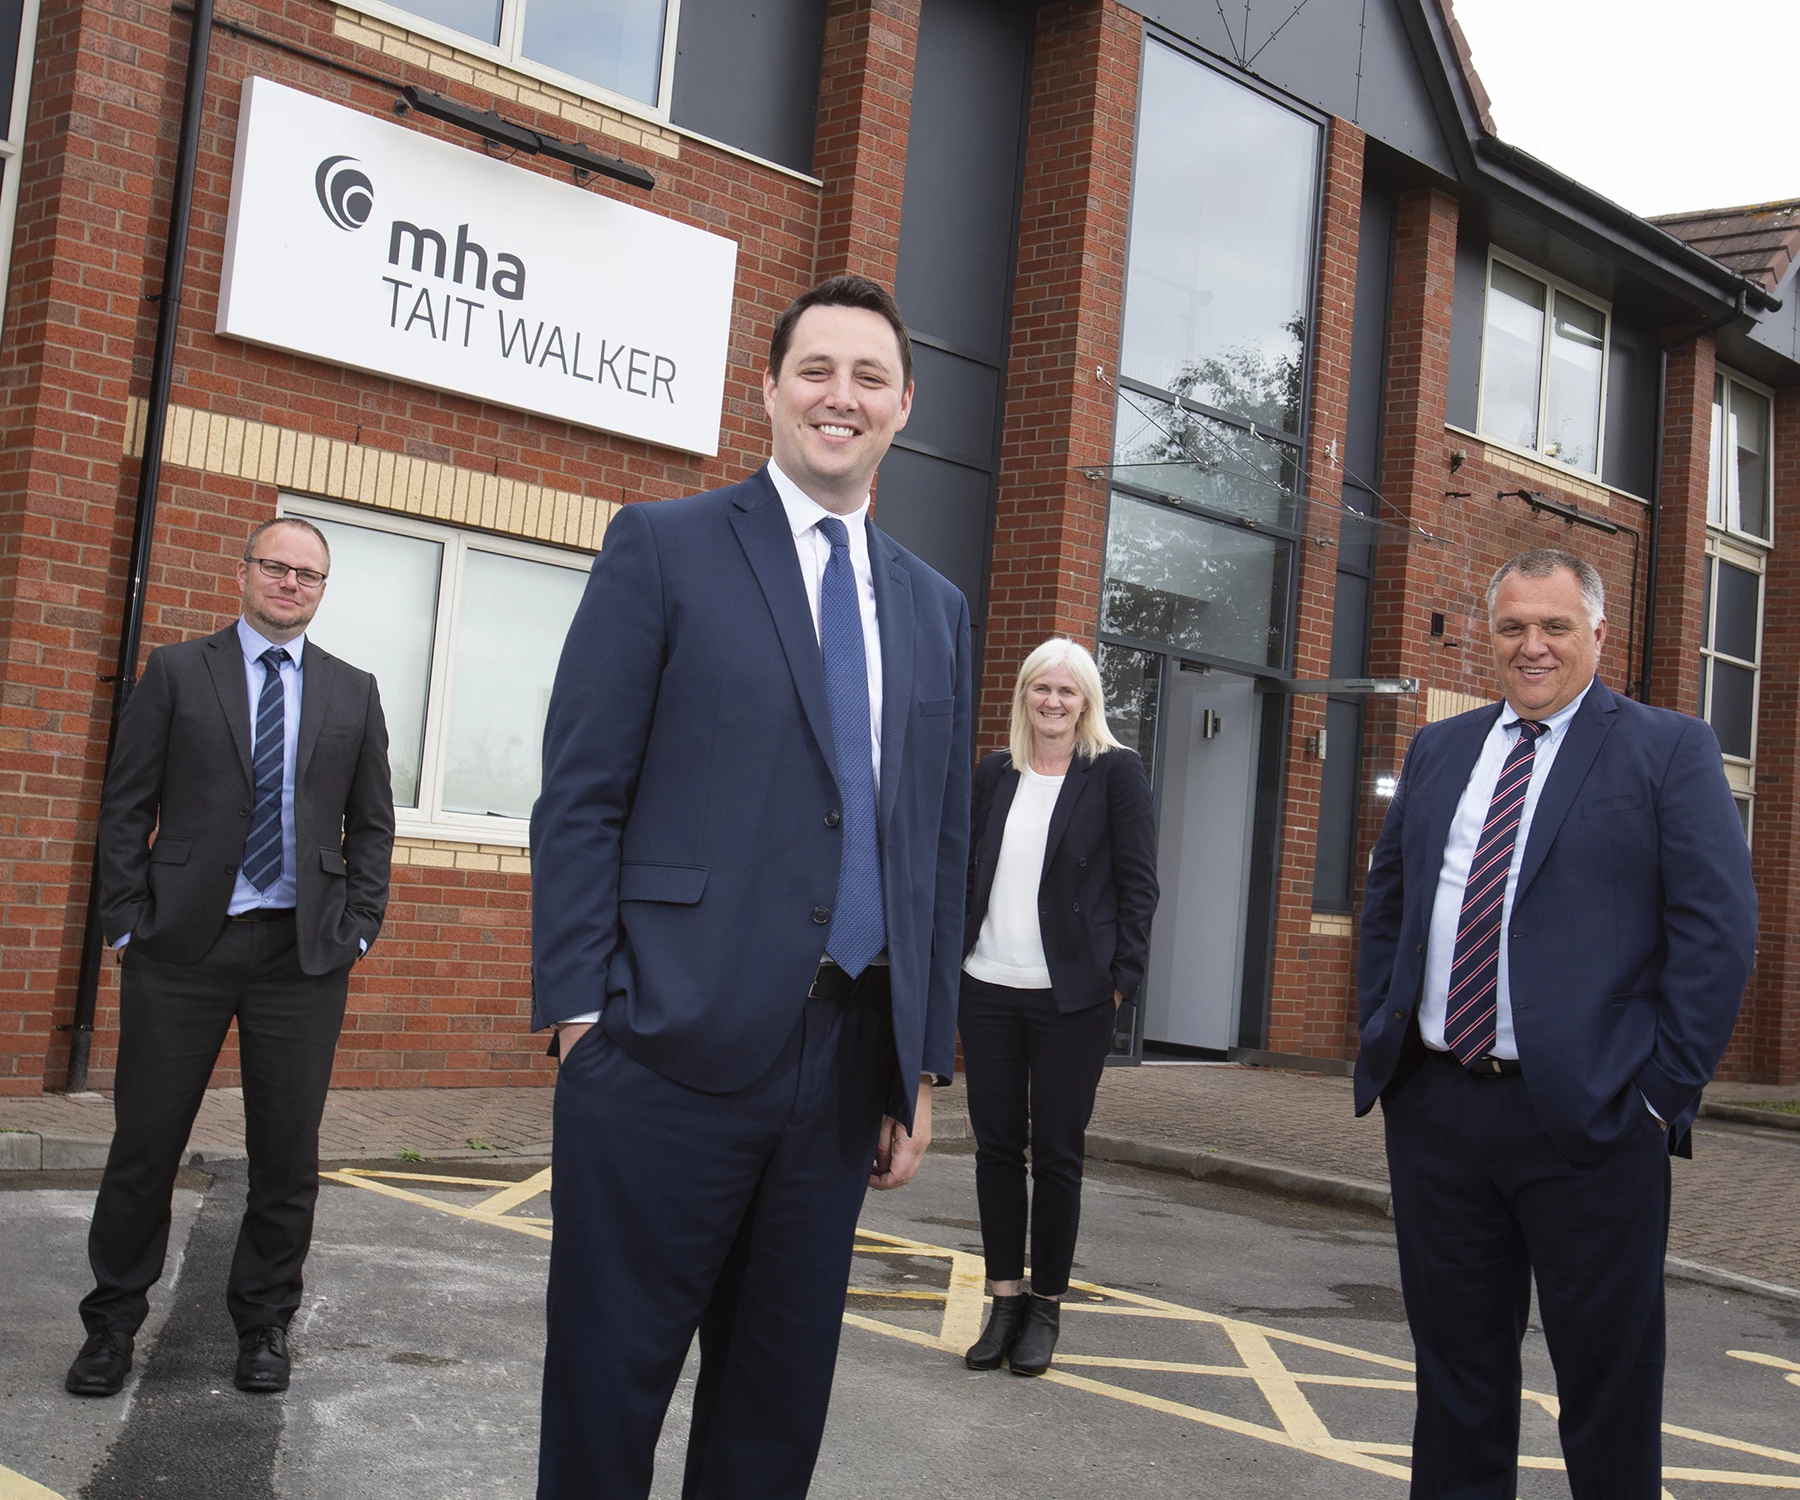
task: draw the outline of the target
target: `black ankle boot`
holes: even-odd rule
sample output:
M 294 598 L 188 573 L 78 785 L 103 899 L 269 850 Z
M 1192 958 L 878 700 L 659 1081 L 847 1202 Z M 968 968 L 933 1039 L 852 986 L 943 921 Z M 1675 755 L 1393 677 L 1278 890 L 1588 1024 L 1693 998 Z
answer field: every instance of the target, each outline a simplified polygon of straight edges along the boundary
M 987 1323 L 979 1339 L 965 1354 L 965 1364 L 972 1370 L 992 1370 L 999 1367 L 1011 1349 L 1019 1333 L 1026 1314 L 1026 1296 L 1022 1293 L 1009 1296 L 994 1296 Z
M 1023 1376 L 1038 1376 L 1049 1368 L 1060 1330 L 1060 1304 L 1058 1300 L 1030 1295 L 1022 1327 L 1012 1345 L 1008 1361 L 1013 1374 Z

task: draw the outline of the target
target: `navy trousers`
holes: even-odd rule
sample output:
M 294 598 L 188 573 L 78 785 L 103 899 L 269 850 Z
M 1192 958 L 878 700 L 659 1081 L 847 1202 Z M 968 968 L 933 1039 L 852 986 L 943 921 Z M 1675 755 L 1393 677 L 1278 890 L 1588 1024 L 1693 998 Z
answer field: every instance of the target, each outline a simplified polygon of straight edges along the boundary
M 1656 1500 L 1661 1494 L 1661 1427 L 1665 1344 L 1664 1269 L 1670 1198 L 1668 1140 L 1646 1109 L 1641 1128 L 1613 1153 L 1593 1162 L 1572 1162 L 1543 1134 L 1522 1076 L 1478 1078 L 1435 1052 L 1383 1105 L 1403 1292 L 1418 1364 L 1411 1496 L 1419 1500 L 1511 1500 L 1516 1493 L 1521 1400 L 1521 1350 L 1535 1277 L 1544 1336 L 1556 1375 L 1561 1443 L 1574 1500 Z
M 778 1062 L 757 1082 L 729 1095 L 709 1095 L 683 1087 L 634 1061 L 597 1025 L 584 1035 L 561 1065 L 554 1107 L 553 1216 L 538 1490 L 539 1500 L 642 1500 L 650 1491 L 654 1455 L 664 1416 L 696 1329 L 702 1355 L 687 1452 L 683 1500 L 802 1500 L 810 1484 L 830 1396 L 856 1226 L 896 1065 L 885 983 L 845 1001 L 810 1000 Z

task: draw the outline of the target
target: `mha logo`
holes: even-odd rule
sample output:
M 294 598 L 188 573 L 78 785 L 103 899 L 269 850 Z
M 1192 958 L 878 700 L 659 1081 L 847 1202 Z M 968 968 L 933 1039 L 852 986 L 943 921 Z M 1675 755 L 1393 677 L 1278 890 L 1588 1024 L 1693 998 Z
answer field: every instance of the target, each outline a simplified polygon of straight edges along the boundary
M 340 155 L 326 158 L 320 164 L 315 175 L 316 192 L 323 211 L 335 226 L 346 231 L 359 230 L 367 221 L 373 209 L 373 185 L 354 157 Z

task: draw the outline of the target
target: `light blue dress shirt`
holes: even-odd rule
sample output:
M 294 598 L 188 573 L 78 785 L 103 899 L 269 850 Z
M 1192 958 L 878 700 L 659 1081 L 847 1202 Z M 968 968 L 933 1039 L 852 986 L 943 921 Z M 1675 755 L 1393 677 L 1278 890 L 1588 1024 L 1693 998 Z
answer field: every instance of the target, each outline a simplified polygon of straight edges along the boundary
M 234 916 L 258 908 L 294 908 L 297 902 L 297 859 L 294 809 L 296 758 L 303 684 L 302 664 L 305 639 L 304 632 L 281 647 L 290 657 L 280 670 L 284 696 L 284 738 L 281 795 L 282 860 L 279 878 L 264 891 L 257 890 L 239 869 L 227 913 Z M 251 729 L 251 762 L 255 761 L 257 750 L 255 739 L 257 712 L 267 672 L 259 657 L 277 643 L 266 640 L 240 616 L 237 632 L 244 660 Z
M 1467 878 L 1500 773 L 1519 736 L 1519 716 L 1505 706 L 1490 731 L 1458 805 L 1447 837 L 1430 924 L 1423 991 L 1418 1014 L 1422 1041 L 1432 1050 L 1445 1051 L 1446 1000 Z M 1546 729 L 1536 742 L 1532 771 L 1516 835 L 1504 893 L 1496 1000 L 1496 1039 L 1491 1055 L 1507 1059 L 1518 1059 L 1510 1002 L 1507 934 L 1517 883 L 1537 801 L 1571 722 L 1591 688 L 1591 684 L 1569 704 L 1544 721 Z

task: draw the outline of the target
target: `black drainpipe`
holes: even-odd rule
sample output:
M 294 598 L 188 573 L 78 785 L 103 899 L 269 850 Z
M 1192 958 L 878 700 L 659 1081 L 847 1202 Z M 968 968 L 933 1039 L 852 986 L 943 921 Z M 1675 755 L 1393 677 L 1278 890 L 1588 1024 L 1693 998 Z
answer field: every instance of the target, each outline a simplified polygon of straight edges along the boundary
M 110 767 L 120 721 L 135 682 L 142 627 L 183 282 L 213 11 L 213 0 L 195 0 L 175 177 L 149 393 L 145 414 L 145 445 L 140 470 L 130 565 L 120 631 L 115 675 L 109 679 L 114 690 L 105 763 Z M 96 842 L 88 892 L 66 1086 L 70 1093 L 86 1090 L 100 973 L 102 937 L 99 912 L 99 850 Z

